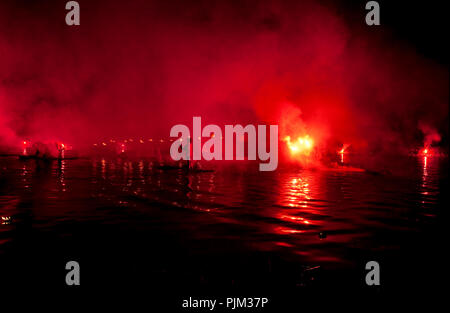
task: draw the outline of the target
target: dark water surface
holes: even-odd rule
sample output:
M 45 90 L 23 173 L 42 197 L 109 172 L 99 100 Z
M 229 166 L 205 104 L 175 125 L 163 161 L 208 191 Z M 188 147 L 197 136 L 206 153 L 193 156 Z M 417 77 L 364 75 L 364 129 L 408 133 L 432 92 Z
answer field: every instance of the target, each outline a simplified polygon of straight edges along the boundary
M 0 287 L 7 288 L 65 289 L 65 263 L 73 259 L 80 263 L 82 287 L 121 290 L 151 290 L 154 298 L 169 291 L 181 296 L 234 293 L 241 296 L 278 294 L 281 290 L 295 294 L 302 291 L 369 290 L 364 281 L 366 261 L 375 260 L 380 263 L 383 283 L 377 292 L 395 292 L 396 288 L 431 289 L 441 261 L 439 249 L 443 226 L 443 211 L 448 203 L 447 192 L 448 168 L 446 159 L 411 157 L 398 160 L 398 166 L 408 170 L 383 174 L 336 170 L 309 170 L 283 166 L 274 172 L 258 172 L 255 166 L 220 166 L 213 172 L 187 174 L 178 170 L 160 171 L 152 160 L 87 159 L 46 162 L 24 161 L 5 157 L 0 159 L 0 263 L 2 271 Z

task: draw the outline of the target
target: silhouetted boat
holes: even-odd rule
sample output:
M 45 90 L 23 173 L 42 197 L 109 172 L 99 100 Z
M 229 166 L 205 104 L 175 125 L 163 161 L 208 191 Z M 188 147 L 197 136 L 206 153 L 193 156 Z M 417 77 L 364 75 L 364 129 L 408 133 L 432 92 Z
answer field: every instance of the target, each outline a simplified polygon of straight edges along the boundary
M 65 157 L 61 158 L 49 156 L 44 156 L 26 155 L 19 155 L 19 160 L 43 160 L 47 161 L 54 160 L 72 160 L 80 158 L 78 157 Z
M 194 173 L 209 172 L 214 172 L 214 170 L 208 169 L 199 169 L 189 168 L 189 169 L 177 166 L 171 165 L 161 165 L 157 167 L 157 169 L 165 171 L 172 170 L 182 170 L 186 171 L 190 173 Z

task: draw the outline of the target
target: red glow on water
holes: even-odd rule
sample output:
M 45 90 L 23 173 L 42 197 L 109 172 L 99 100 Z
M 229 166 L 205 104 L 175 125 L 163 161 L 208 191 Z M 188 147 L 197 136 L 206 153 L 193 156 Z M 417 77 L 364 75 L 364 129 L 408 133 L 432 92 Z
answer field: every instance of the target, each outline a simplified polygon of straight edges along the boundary
M 304 233 L 304 231 L 303 230 L 299 230 L 286 227 L 276 227 L 274 230 L 276 231 L 274 232 L 281 235 L 286 234 L 297 234 Z
M 284 247 L 288 247 L 289 248 L 294 247 L 294 245 L 284 242 L 280 242 L 282 241 L 278 242 L 275 242 L 276 245 Z
M 309 223 L 311 222 L 306 219 L 301 217 L 289 215 L 281 215 L 280 218 L 284 220 L 287 220 L 293 222 L 307 224 L 311 224 Z

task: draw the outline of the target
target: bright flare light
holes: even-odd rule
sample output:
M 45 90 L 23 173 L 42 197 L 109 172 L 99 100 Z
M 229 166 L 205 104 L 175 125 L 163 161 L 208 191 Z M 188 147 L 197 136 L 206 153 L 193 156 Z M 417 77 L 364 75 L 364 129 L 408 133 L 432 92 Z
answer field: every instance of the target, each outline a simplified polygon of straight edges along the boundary
M 340 152 L 338 152 L 340 156 L 341 163 L 344 163 L 344 155 L 346 152 L 346 150 L 349 145 L 345 144 L 344 144 L 341 150 L 338 151 Z
M 291 137 L 287 135 L 284 139 L 284 140 L 287 144 L 288 148 L 289 148 L 292 155 L 309 155 L 314 145 L 314 141 L 308 136 L 310 135 L 306 135 L 302 137 L 298 137 L 296 141 L 291 141 Z
M 27 141 L 23 141 L 23 155 L 27 155 L 27 146 L 28 142 Z
M 420 153 L 421 155 L 426 156 L 430 155 L 431 153 L 430 149 L 428 148 L 423 148 Z

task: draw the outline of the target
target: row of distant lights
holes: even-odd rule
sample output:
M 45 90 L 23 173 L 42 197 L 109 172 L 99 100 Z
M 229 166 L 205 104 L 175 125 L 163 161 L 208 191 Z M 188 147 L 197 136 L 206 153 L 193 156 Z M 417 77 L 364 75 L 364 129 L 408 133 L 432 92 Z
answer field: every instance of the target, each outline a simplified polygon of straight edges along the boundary
M 29 146 L 30 145 L 30 141 L 25 140 L 21 143 L 25 146 Z M 67 146 L 63 143 L 61 143 L 55 142 L 63 149 L 67 148 L 65 147 Z
M 120 142 L 127 143 L 133 143 L 134 141 L 131 137 L 130 139 L 126 139 Z M 100 144 L 95 143 L 92 145 L 96 146 L 103 145 L 103 146 L 107 146 L 108 144 L 107 142 L 103 142 Z M 117 143 L 117 141 L 113 139 L 112 139 L 108 141 L 110 142 L 109 143 L 113 144 Z M 141 140 L 135 141 L 143 144 L 145 143 L 145 140 L 143 139 L 139 139 Z M 155 141 L 152 139 L 148 139 L 148 142 L 157 142 L 157 140 Z M 165 141 L 164 139 L 160 139 L 159 142 L 165 142 Z M 165 140 L 167 141 L 175 141 L 172 139 L 169 140 Z
M 124 142 L 121 144 L 123 145 L 126 143 L 133 143 L 135 140 L 131 138 L 130 139 L 126 139 L 122 141 L 118 141 L 120 142 Z M 159 142 L 163 143 L 164 142 L 172 142 L 176 140 L 172 139 L 166 140 L 162 139 L 159 139 Z M 101 144 L 95 143 L 92 145 L 97 146 L 103 145 L 101 146 L 106 146 L 109 144 L 106 142 L 99 143 Z M 135 141 L 141 143 L 139 144 L 144 144 L 145 142 L 145 140 L 144 139 L 140 139 Z M 111 144 L 116 144 L 117 142 L 116 140 L 112 139 L 108 141 Z M 149 142 L 158 142 L 158 140 L 153 141 L 155 140 L 151 139 L 146 140 Z M 199 140 L 202 138 L 198 137 Z M 181 137 L 179 140 L 182 141 Z M 214 137 L 214 134 L 211 136 Z

